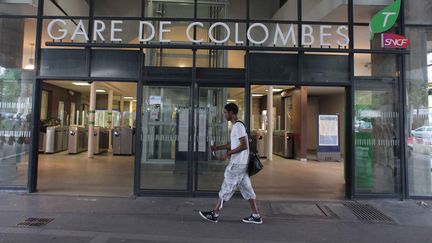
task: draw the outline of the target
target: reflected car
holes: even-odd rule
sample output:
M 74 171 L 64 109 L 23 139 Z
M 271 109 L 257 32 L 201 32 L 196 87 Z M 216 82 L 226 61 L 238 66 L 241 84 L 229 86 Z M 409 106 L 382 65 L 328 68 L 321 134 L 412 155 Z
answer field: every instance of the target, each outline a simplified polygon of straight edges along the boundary
M 368 130 L 372 129 L 372 124 L 371 122 L 367 122 L 362 120 L 356 120 L 355 123 L 355 131 L 364 130 Z
M 412 142 L 410 147 L 414 153 L 418 153 L 422 154 L 429 155 L 432 153 L 432 135 L 427 135 L 423 134 L 422 136 L 415 136 L 412 138 Z
M 424 136 L 428 137 L 432 137 L 432 126 L 424 126 L 420 127 L 411 131 L 411 135 L 414 137 L 424 137 Z
M 413 145 L 413 143 L 414 137 L 410 136 L 407 138 L 407 144 L 408 148 L 412 149 Z

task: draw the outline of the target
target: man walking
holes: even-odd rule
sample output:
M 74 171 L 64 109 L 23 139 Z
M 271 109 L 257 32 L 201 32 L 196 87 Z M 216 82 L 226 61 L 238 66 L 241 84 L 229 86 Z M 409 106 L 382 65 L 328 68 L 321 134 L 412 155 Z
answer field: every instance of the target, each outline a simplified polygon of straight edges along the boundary
M 248 137 L 244 124 L 238 120 L 238 106 L 233 103 L 229 103 L 224 108 L 224 115 L 225 119 L 233 124 L 230 136 L 230 143 L 218 146 L 214 145 L 211 148 L 212 151 L 221 150 L 227 150 L 227 153 L 220 160 L 225 160 L 230 156 L 230 161 L 225 170 L 224 176 L 224 180 L 219 193 L 219 199 L 213 210 L 205 212 L 201 211 L 198 213 L 206 220 L 216 223 L 218 222 L 219 213 L 223 206 L 224 202 L 229 201 L 237 189 L 239 189 L 244 199 L 249 201 L 252 215 L 241 220 L 245 223 L 262 224 L 263 222 L 257 208 L 255 191 L 254 193 L 248 173 L 249 152 Z

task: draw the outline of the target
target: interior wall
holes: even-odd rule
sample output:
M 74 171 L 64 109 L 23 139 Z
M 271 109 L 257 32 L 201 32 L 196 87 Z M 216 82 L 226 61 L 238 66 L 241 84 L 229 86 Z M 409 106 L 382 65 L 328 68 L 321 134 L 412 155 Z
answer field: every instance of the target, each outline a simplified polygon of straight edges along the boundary
M 252 130 L 256 130 L 260 128 L 260 116 L 261 108 L 260 103 L 261 97 L 253 97 L 251 101 L 252 105 L 252 111 L 251 109 L 252 117 L 251 126 Z
M 262 96 L 264 97 L 260 97 L 259 102 L 260 107 L 260 111 L 265 110 L 267 110 L 267 96 Z
M 300 135 L 301 127 L 301 97 L 301 93 L 300 88 L 296 88 L 292 93 L 292 115 L 291 113 L 292 121 L 292 128 L 294 135 L 294 153 L 296 158 L 299 158 L 300 154 L 300 145 L 301 139 Z
M 308 145 L 307 149 L 310 150 L 317 150 L 317 146 L 318 126 L 317 127 L 318 121 L 318 117 L 320 104 L 320 100 L 319 97 L 308 97 L 308 107 L 307 114 L 308 118 L 307 122 L 308 132 L 308 142 L 307 140 Z
M 96 110 L 108 110 L 108 101 L 109 95 L 107 94 L 97 94 L 96 101 Z M 118 100 L 113 99 L 113 107 L 112 105 L 113 110 L 120 110 L 120 101 Z M 127 110 L 129 110 L 129 106 L 128 104 Z
M 284 107 L 282 103 L 282 98 L 280 93 L 274 93 L 273 98 L 273 107 L 274 107 L 276 111 L 275 115 L 276 119 L 275 123 L 274 130 L 281 130 L 280 126 L 281 126 L 282 122 L 282 119 L 284 111 Z M 279 123 L 278 119 L 279 121 L 280 119 L 280 124 Z
M 108 94 L 97 94 L 96 99 L 96 110 L 104 110 L 108 109 Z
M 81 107 L 81 101 L 82 97 L 81 93 L 75 92 L 72 94 L 68 92 L 68 90 L 57 86 L 46 83 L 42 83 L 42 90 L 45 90 L 49 92 L 48 111 L 47 118 L 50 119 L 58 118 L 58 114 L 59 102 L 63 100 L 65 111 L 64 109 L 65 118 L 64 116 L 65 125 L 69 124 L 67 120 L 68 114 L 70 118 L 71 110 L 70 112 L 71 102 L 75 102 L 77 110 Z

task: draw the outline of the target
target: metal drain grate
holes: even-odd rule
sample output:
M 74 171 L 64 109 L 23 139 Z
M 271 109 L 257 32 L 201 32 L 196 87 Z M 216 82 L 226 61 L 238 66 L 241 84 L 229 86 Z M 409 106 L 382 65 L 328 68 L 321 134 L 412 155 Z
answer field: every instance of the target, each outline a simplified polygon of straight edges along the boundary
M 378 222 L 391 223 L 395 223 L 394 220 L 384 214 L 378 210 L 374 207 L 368 204 L 354 203 L 344 203 L 344 206 L 351 210 L 356 217 L 361 221 Z
M 18 226 L 32 226 L 39 227 L 44 226 L 53 221 L 55 219 L 51 218 L 29 218 L 24 221 L 19 223 L 18 222 Z

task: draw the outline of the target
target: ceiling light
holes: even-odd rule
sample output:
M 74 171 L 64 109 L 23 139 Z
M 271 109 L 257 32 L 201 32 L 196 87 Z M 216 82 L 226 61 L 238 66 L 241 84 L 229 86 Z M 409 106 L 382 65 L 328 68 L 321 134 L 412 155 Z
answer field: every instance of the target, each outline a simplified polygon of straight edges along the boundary
M 125 99 L 130 100 L 134 100 L 134 97 L 122 97 Z
M 71 84 L 78 86 L 90 86 L 90 84 L 86 82 L 74 82 Z
M 236 100 L 234 99 L 227 99 L 227 102 L 236 102 Z
M 253 97 L 262 97 L 265 95 L 261 94 L 252 94 Z
M 105 93 L 106 91 L 101 89 L 97 89 L 96 92 L 99 93 Z
M 274 87 L 273 92 L 278 92 L 283 91 L 283 89 L 275 88 Z M 264 90 L 267 92 L 268 92 L 268 89 Z

